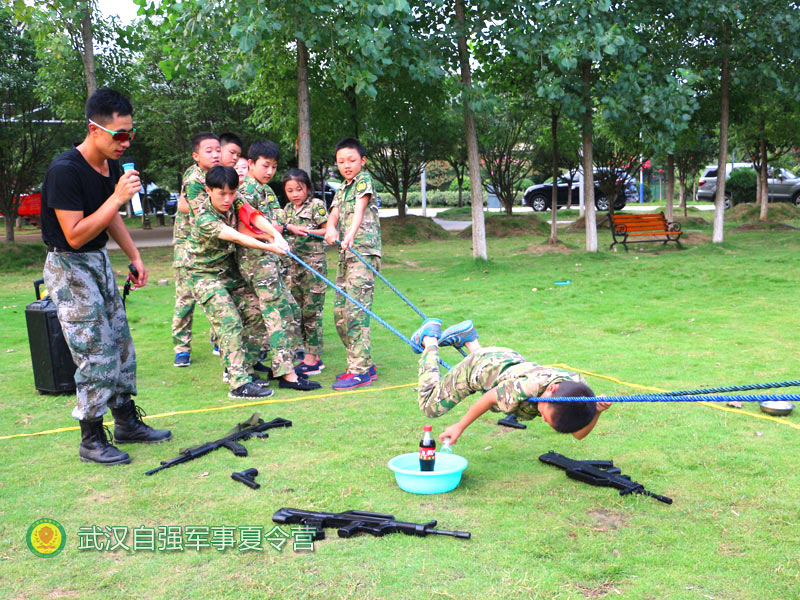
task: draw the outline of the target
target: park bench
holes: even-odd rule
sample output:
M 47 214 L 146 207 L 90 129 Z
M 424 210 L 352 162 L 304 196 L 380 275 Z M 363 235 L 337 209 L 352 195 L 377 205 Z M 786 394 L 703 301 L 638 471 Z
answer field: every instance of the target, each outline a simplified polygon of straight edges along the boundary
M 617 244 L 622 244 L 627 252 L 629 243 L 650 242 L 661 242 L 665 245 L 669 242 L 674 242 L 681 248 L 679 239 L 682 234 L 680 224 L 675 222 L 667 222 L 663 212 L 655 214 L 632 214 L 616 213 L 610 216 L 610 221 L 613 238 L 612 248 Z

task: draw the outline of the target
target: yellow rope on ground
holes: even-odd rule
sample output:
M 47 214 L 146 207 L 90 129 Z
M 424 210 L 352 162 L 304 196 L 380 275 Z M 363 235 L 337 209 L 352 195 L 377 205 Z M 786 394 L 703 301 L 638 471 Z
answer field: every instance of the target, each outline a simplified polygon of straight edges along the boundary
M 271 399 L 213 407 L 163 413 L 151 415 L 147 415 L 146 419 L 156 419 L 172 416 L 222 411 L 255 406 L 294 402 L 307 400 L 393 390 L 416 386 L 417 382 L 399 385 L 342 392 L 337 392 L 282 399 Z M 626 387 L 661 393 L 669 391 L 656 387 L 626 382 L 610 376 L 603 375 L 580 369 L 561 363 L 557 363 L 550 366 L 566 369 L 589 376 L 610 381 Z M 757 414 L 708 402 L 695 403 L 719 410 L 748 416 L 782 424 L 800 430 L 800 425 L 787 420 L 767 415 Z M 31 437 L 80 430 L 74 426 L 35 432 L 0 436 L 0 440 L 25 437 Z M 110 425 L 114 422 L 109 422 L 105 425 Z
M 800 425 L 792 422 L 788 420 L 768 415 L 748 412 L 740 409 L 724 406 L 709 402 L 697 402 L 693 404 L 700 404 L 714 409 L 748 416 L 782 424 L 800 430 Z M 649 391 L 663 393 L 669 391 L 660 388 L 627 382 L 608 376 L 598 374 L 575 368 L 566 364 L 561 363 L 550 365 L 552 366 L 565 369 L 593 377 L 603 379 L 614 382 L 627 387 Z M 720 397 L 724 400 L 724 396 Z
M 221 411 L 263 405 L 296 402 L 300 401 L 375 392 L 379 392 L 416 386 L 417 382 L 378 388 L 363 389 L 341 392 L 336 392 L 289 398 L 262 400 L 207 408 L 203 408 L 147 415 L 145 419 L 157 419 L 171 416 L 203 413 Z M 30 437 L 79 430 L 80 426 L 74 426 L 29 433 L 0 436 L 0 440 L 24 437 Z M 114 421 L 103 423 L 110 426 Z

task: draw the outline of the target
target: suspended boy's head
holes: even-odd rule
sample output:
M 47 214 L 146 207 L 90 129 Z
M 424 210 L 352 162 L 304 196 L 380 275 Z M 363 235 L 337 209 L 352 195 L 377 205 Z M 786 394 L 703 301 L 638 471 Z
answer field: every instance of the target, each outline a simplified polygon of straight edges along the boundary
M 350 137 L 342 139 L 336 146 L 335 155 L 337 168 L 348 183 L 353 180 L 366 164 L 366 152 L 364 147 L 358 139 Z
M 227 213 L 234 201 L 239 183 L 238 175 L 232 167 L 218 165 L 213 167 L 206 173 L 205 182 L 205 188 L 215 209 L 222 213 Z
M 273 142 L 268 140 L 254 142 L 249 148 L 248 155 L 249 174 L 261 184 L 266 184 L 271 180 L 277 170 L 280 153 L 278 146 Z
M 220 135 L 221 156 L 220 161 L 221 165 L 226 166 L 235 167 L 237 161 L 242 154 L 243 148 L 243 142 L 236 134 L 228 132 Z
M 550 384 L 547 389 L 540 397 L 538 404 L 538 410 L 542 417 L 552 428 L 561 433 L 573 433 L 587 426 L 592 420 L 596 413 L 596 405 L 595 401 L 579 402 L 550 402 L 545 399 L 551 397 L 595 397 L 594 393 L 589 386 L 582 382 L 568 381 L 561 381 Z
M 192 158 L 202 170 L 207 171 L 220 163 L 221 150 L 219 138 L 215 134 L 208 132 L 202 132 L 195 135 L 191 140 L 192 150 Z

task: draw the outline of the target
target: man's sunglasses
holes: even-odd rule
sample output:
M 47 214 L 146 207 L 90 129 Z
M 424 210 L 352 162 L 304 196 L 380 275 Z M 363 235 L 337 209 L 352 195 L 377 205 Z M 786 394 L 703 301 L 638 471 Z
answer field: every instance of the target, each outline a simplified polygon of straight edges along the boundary
M 133 127 L 131 131 L 113 131 L 108 129 L 89 119 L 88 122 L 105 131 L 111 134 L 113 140 L 119 142 L 123 143 L 130 140 L 132 141 L 137 130 Z

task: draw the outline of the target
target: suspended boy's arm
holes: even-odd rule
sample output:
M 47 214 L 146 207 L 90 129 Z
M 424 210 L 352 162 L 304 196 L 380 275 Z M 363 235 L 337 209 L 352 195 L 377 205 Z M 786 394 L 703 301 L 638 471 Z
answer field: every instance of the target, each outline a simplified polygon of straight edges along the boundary
M 265 242 L 248 235 L 241 233 L 229 226 L 225 225 L 220 228 L 218 235 L 219 239 L 232 242 L 255 249 L 270 251 L 276 254 L 285 255 L 285 248 L 276 242 L 270 243 Z
M 338 241 L 338 234 L 337 229 L 339 218 L 339 206 L 335 206 L 331 208 L 326 226 L 325 240 L 328 244 L 333 245 Z
M 353 240 L 361 225 L 366 208 L 371 198 L 371 194 L 365 194 L 356 200 L 355 205 L 352 224 L 341 243 L 342 248 L 348 248 L 352 247 Z
M 596 402 L 596 413 L 591 422 L 581 429 L 572 433 L 572 434 L 576 439 L 580 440 L 586 437 L 594 428 L 602 412 L 606 410 L 611 406 L 611 402 Z
M 469 408 L 464 416 L 455 424 L 448 427 L 440 434 L 439 439 L 443 442 L 444 438 L 449 437 L 451 445 L 455 443 L 466 428 L 491 408 L 492 406 L 497 404 L 497 393 L 496 388 L 493 388 L 486 392 Z

